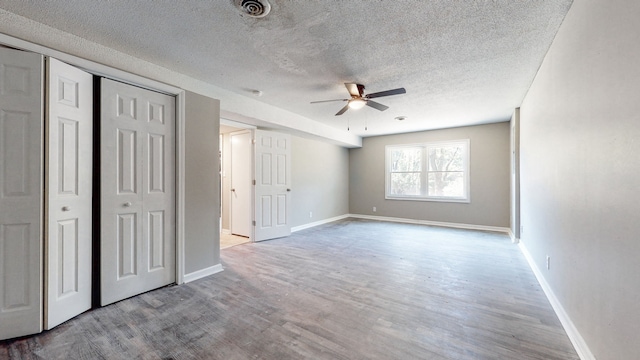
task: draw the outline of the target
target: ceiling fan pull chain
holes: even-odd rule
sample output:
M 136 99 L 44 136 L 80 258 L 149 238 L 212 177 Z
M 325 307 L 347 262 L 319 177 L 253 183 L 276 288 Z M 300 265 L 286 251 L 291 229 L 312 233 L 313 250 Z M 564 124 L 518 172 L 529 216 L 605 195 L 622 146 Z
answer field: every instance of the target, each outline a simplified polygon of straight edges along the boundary
M 350 123 L 348 118 L 347 120 L 347 130 L 350 131 L 350 128 L 349 123 Z
M 367 120 L 365 117 L 365 131 L 369 130 L 368 129 L 367 124 Z

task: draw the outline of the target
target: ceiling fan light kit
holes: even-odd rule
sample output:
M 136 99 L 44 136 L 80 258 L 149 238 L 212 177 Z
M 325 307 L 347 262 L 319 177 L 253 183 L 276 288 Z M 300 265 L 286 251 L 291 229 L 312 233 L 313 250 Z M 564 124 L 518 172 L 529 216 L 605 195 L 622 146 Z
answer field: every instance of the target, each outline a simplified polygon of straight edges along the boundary
M 370 99 L 381 97 L 403 94 L 407 93 L 404 88 L 400 88 L 378 92 L 365 95 L 364 92 L 365 86 L 361 84 L 351 83 L 344 83 L 345 86 L 352 98 L 331 100 L 315 101 L 311 102 L 312 104 L 319 103 L 337 101 L 347 101 L 347 103 L 339 112 L 334 115 L 338 116 L 341 115 L 350 108 L 355 110 L 364 107 L 365 105 L 381 111 L 386 111 L 389 107 L 380 103 L 376 102 Z
M 366 105 L 367 101 L 361 98 L 354 98 L 356 99 L 349 100 L 348 105 L 351 109 L 360 109 Z

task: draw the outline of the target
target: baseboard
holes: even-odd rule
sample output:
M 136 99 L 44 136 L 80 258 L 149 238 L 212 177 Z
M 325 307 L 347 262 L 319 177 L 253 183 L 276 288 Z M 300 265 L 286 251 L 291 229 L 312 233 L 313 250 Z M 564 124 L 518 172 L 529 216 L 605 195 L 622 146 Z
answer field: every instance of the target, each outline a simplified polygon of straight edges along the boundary
M 581 360 L 597 360 L 591 352 L 583 338 L 573 323 L 542 274 L 525 245 L 522 241 L 518 245 L 544 292 L 559 319 L 569 338 Z
M 210 275 L 216 274 L 217 273 L 223 271 L 222 264 L 218 264 L 213 266 L 203 269 L 187 274 L 184 275 L 184 283 L 186 283 L 194 281 Z
M 520 239 L 516 237 L 512 230 L 509 228 L 508 234 L 511 239 L 511 240 L 513 244 L 518 244 L 520 241 Z
M 226 235 L 230 235 L 231 233 L 230 229 L 221 229 L 221 233 Z
M 426 220 L 422 220 L 402 218 L 378 216 L 355 214 L 349 214 L 349 217 L 372 220 L 395 222 L 426 225 L 443 227 L 486 231 L 499 232 L 509 234 L 509 228 L 480 225 L 466 224 L 459 223 L 439 222 Z
M 326 219 L 306 224 L 294 227 L 291 228 L 291 232 L 295 232 L 313 227 L 336 221 L 344 219 L 350 217 L 350 215 L 348 214 L 344 214 L 339 216 Z

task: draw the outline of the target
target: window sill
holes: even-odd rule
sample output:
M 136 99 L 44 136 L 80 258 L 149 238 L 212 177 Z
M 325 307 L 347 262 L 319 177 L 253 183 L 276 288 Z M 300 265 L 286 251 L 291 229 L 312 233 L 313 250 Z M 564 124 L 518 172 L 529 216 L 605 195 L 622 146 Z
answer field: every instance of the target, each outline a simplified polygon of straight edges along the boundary
M 419 201 L 436 202 L 459 203 L 470 203 L 470 198 L 448 198 L 426 197 L 412 197 L 390 196 L 385 196 L 385 200 L 398 200 Z

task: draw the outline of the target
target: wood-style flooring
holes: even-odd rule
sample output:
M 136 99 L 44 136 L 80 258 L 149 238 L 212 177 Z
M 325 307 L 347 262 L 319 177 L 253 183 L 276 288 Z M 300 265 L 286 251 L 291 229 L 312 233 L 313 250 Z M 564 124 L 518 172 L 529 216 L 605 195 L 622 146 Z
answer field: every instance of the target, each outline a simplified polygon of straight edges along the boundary
M 250 242 L 250 239 L 247 237 L 230 234 L 221 233 L 220 236 L 220 250 L 225 249 L 234 246 Z
M 392 223 L 349 219 L 293 233 L 287 238 L 235 246 L 222 251 L 223 272 L 184 285 L 167 287 L 88 312 L 40 335 L 0 343 L 0 359 L 482 359 L 579 359 L 560 323 L 522 255 L 506 236 L 501 234 Z

